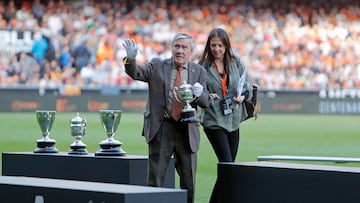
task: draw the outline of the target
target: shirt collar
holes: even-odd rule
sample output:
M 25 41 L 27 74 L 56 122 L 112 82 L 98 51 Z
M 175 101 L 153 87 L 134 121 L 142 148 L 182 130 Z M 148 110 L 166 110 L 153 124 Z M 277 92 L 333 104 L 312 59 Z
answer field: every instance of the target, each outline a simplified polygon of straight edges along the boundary
M 183 65 L 183 69 L 188 69 L 188 64 L 190 63 L 186 63 Z M 173 61 L 173 68 L 175 68 L 176 70 L 177 67 L 175 63 Z

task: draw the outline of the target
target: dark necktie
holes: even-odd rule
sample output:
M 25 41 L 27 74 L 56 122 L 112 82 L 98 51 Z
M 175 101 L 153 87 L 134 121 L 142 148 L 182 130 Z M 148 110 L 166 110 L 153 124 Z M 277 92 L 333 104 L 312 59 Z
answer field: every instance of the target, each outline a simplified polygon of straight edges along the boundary
M 174 120 L 178 121 L 181 117 L 181 113 L 183 106 L 182 102 L 180 102 L 175 98 L 175 94 L 173 97 L 172 104 L 172 110 L 171 115 Z M 177 74 L 174 83 L 174 87 L 178 87 L 178 88 L 182 85 L 182 81 L 181 76 L 182 67 L 178 67 Z

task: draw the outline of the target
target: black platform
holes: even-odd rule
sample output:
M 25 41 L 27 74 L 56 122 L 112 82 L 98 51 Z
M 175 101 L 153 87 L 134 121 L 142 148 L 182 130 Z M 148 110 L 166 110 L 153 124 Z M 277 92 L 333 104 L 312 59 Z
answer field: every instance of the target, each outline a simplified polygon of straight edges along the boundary
M 28 177 L 0 176 L 0 194 L 1 202 L 18 203 L 65 203 L 63 202 L 72 203 L 142 203 L 146 202 L 161 203 L 187 203 L 187 195 L 186 190 L 140 186 L 107 183 L 91 182 L 85 181 L 63 180 Z
M 262 203 L 266 202 L 273 203 L 324 203 L 337 203 L 341 202 L 352 203 L 359 202 L 360 198 L 359 186 L 360 182 L 360 168 L 356 167 L 333 166 L 306 164 L 297 164 L 273 162 L 251 162 L 247 163 L 218 163 L 219 190 L 218 197 L 220 202 L 233 203 Z
M 19 176 L 34 177 L 49 178 L 73 180 L 90 181 L 109 183 L 113 183 L 137 185 L 147 186 L 147 166 L 148 156 L 143 156 L 128 155 L 126 156 L 93 156 L 95 155 L 90 153 L 87 155 L 69 155 L 65 152 L 46 154 L 27 152 L 4 152 L 2 155 L 2 176 Z M 167 172 L 167 175 L 164 187 L 171 188 L 175 188 L 175 171 L 173 162 L 173 158 Z

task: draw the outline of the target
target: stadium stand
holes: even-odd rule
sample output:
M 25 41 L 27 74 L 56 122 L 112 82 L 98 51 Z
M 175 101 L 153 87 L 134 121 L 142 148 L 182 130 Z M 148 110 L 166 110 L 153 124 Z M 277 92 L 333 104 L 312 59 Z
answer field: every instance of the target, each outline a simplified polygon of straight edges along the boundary
M 325 88 L 360 88 L 360 2 L 356 0 L 308 0 L 274 1 L 270 0 L 238 1 L 232 0 L 218 1 L 204 0 L 182 1 L 171 0 L 165 1 L 134 1 L 126 0 L 122 1 L 108 0 L 101 1 L 89 0 L 72 1 L 68 0 L 8 0 L 0 2 L 0 63 L 0 86 L 8 87 L 21 85 L 30 86 L 60 86 L 66 84 L 82 87 L 89 87 L 102 85 L 111 86 L 129 86 L 135 88 L 146 88 L 145 84 L 130 79 L 124 71 L 122 59 L 125 55 L 122 45 L 122 40 L 132 37 L 140 46 L 137 60 L 142 64 L 154 57 L 165 58 L 169 56 L 169 42 L 175 32 L 185 32 L 194 36 L 197 44 L 192 60 L 197 61 L 203 49 L 207 35 L 213 27 L 223 27 L 229 32 L 235 52 L 240 54 L 252 77 L 259 86 L 264 89 L 317 90 Z M 31 31 L 31 46 L 25 52 L 36 59 L 39 67 L 33 67 L 30 72 L 21 68 L 20 49 L 5 41 L 13 39 L 12 31 L 20 32 Z M 40 39 L 34 39 L 40 35 Z

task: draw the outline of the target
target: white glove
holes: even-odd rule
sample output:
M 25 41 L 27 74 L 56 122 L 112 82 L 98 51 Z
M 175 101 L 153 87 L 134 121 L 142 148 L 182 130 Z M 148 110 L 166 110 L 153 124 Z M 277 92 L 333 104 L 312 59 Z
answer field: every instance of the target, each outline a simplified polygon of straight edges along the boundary
M 125 49 L 127 53 L 127 58 L 131 59 L 135 59 L 137 55 L 138 47 L 134 41 L 129 39 L 125 39 L 127 40 L 124 40 L 123 46 Z
M 192 88 L 193 94 L 195 97 L 200 97 L 203 92 L 203 87 L 200 83 L 196 82 L 193 86 Z

